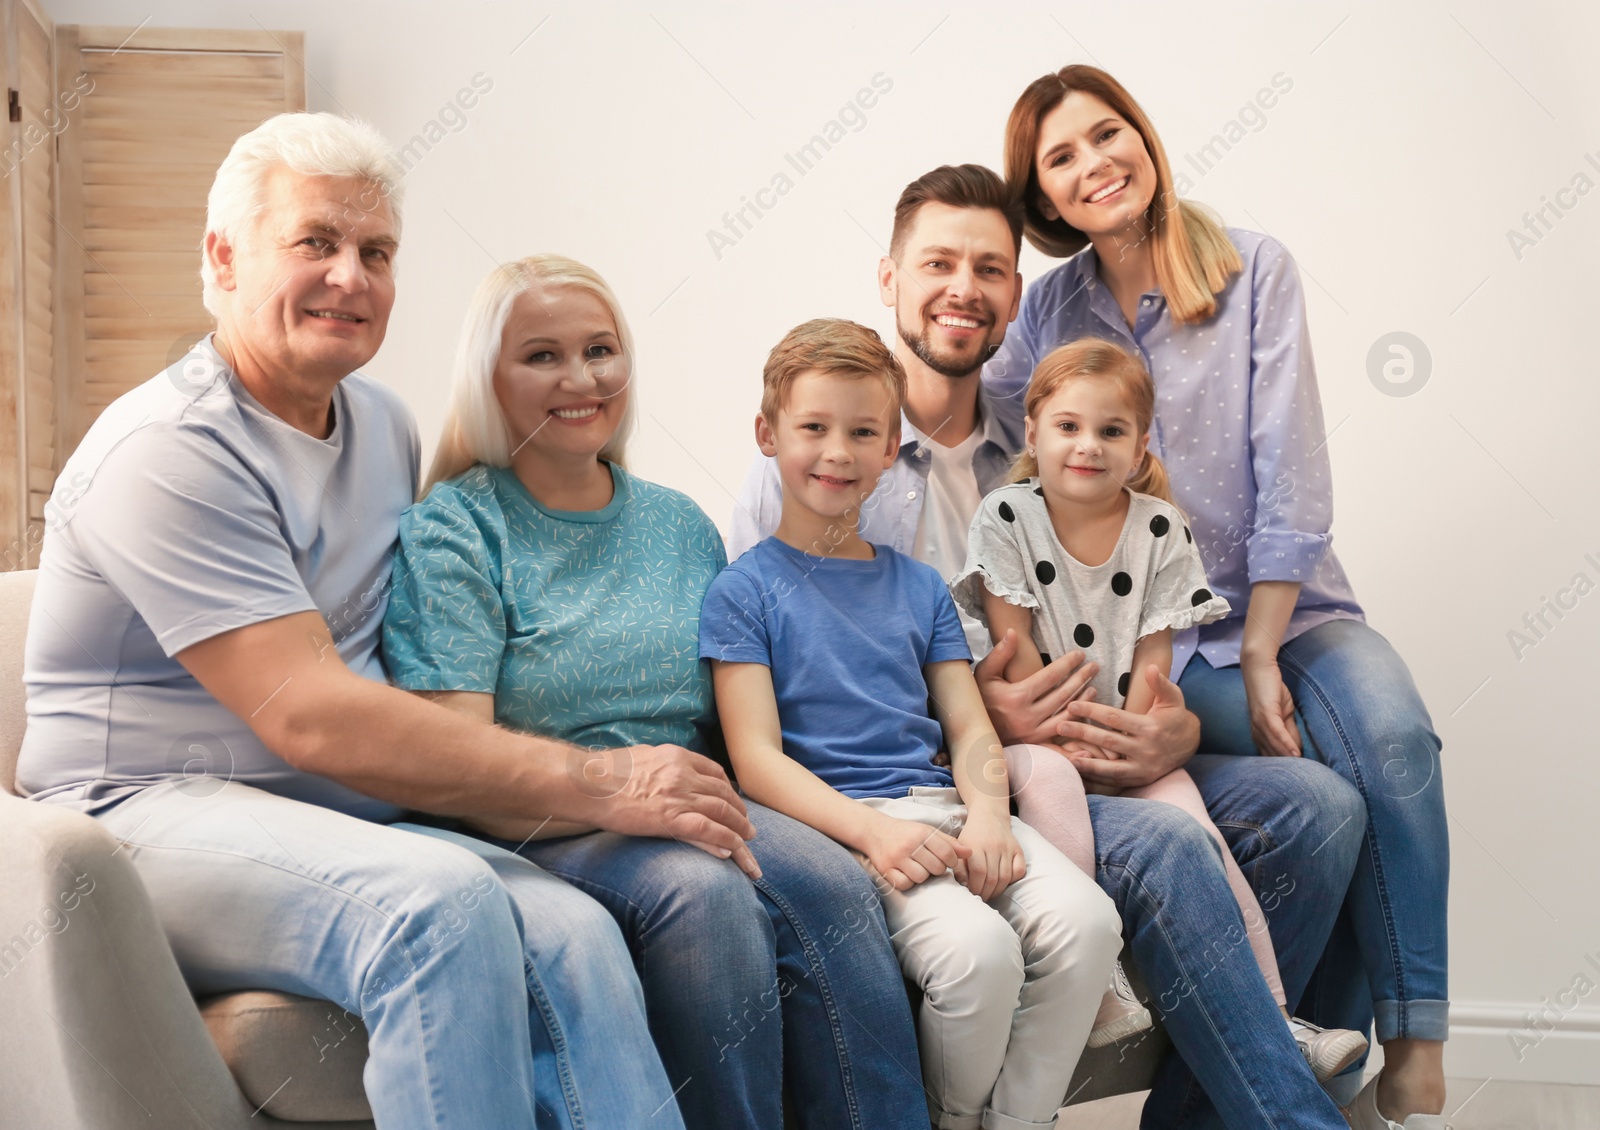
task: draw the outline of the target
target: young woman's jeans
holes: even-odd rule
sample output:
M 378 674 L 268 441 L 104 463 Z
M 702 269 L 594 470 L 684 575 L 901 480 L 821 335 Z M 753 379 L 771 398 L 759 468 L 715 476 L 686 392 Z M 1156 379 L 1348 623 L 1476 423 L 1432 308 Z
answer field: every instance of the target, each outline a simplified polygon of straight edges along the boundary
M 420 825 L 380 825 L 240 784 L 205 778 L 144 789 L 99 815 L 137 869 L 186 981 L 197 996 L 263 988 L 327 1000 L 362 1019 L 370 1036 L 364 1084 L 377 1125 L 387 1130 L 450 1130 L 461 1127 L 584 1130 L 683 1130 L 646 1024 L 644 1003 L 625 944 L 611 916 L 593 900 L 520 857 L 470 837 Z M 330 1007 L 329 1039 L 351 1023 Z
M 911 1012 L 874 887 L 854 858 L 835 842 L 787 816 L 745 800 L 758 837 L 750 844 L 764 875 L 753 883 L 733 863 L 679 842 L 600 833 L 529 843 L 519 853 L 604 904 L 622 928 L 643 986 L 649 1024 L 689 1130 L 781 1130 L 783 1081 L 788 1081 L 799 1124 L 807 1130 L 926 1130 L 927 1118 Z
M 1404 1037 L 1443 1041 L 1448 1035 L 1446 908 L 1449 862 L 1439 740 L 1407 667 L 1384 638 L 1361 621 L 1336 620 L 1314 627 L 1281 647 L 1278 665 L 1296 703 L 1304 754 L 1327 765 L 1359 790 L 1367 807 L 1367 826 L 1356 870 L 1334 938 L 1301 1005 L 1300 1015 L 1329 1026 L 1362 1029 L 1375 1017 L 1378 1042 Z M 1239 666 L 1214 668 L 1197 653 L 1178 681 L 1188 707 L 1201 719 L 1203 752 L 1256 755 Z M 1356 1066 L 1346 1083 L 1360 1079 Z
M 1174 806 L 1128 797 L 1089 796 L 1099 883 L 1118 905 L 1126 937 L 1150 990 L 1149 1006 L 1159 1013 L 1176 1052 L 1164 1058 L 1140 1125 L 1151 1130 L 1263 1130 L 1286 1127 L 1340 1130 L 1346 1123 L 1299 1053 L 1250 949 L 1244 921 L 1223 867 L 1217 842 L 1201 824 Z M 1302 759 L 1255 759 L 1200 755 L 1185 765 L 1267 917 L 1288 999 L 1298 999 L 1326 942 L 1359 850 L 1365 820 L 1358 792 L 1325 767 Z

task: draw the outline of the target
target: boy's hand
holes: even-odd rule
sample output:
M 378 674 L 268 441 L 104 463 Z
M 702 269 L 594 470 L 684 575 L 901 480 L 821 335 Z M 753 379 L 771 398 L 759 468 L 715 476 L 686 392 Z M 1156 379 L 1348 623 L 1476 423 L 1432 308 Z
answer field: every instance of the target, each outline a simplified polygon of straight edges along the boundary
M 954 870 L 959 877 L 966 874 L 966 861 L 974 850 L 946 833 L 917 822 L 884 816 L 869 831 L 864 853 L 873 870 L 895 889 L 904 891 L 933 877 Z
M 970 891 L 987 901 L 1002 893 L 1011 883 L 1025 875 L 1026 865 L 1022 849 L 1011 831 L 1010 818 L 970 812 L 969 817 L 959 838 L 961 844 L 971 848 L 965 884 Z

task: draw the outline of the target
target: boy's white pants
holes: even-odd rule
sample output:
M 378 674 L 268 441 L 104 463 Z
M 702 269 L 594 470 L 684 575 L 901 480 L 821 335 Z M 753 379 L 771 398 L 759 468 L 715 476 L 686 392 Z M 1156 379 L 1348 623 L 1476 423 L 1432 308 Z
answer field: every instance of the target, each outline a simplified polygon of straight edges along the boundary
M 948 873 L 900 892 L 880 882 L 886 919 L 902 970 L 925 994 L 919 1021 L 919 1044 L 931 1116 L 939 1130 L 1026 1130 L 1053 1127 L 1121 948 L 1121 923 L 1113 902 L 1089 877 L 1030 827 L 1013 817 L 1011 827 L 1027 861 L 1027 874 L 986 904 Z M 915 787 L 905 798 L 872 798 L 862 801 L 887 815 L 926 824 L 958 837 L 967 814 L 955 788 Z

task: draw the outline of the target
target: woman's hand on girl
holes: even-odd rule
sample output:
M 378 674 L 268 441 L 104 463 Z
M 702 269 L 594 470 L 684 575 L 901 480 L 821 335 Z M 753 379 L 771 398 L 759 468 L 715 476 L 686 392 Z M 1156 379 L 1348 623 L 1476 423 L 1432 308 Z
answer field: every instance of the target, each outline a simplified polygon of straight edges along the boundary
M 1298 757 L 1302 755 L 1300 736 L 1295 720 L 1295 704 L 1291 694 L 1284 682 L 1277 661 L 1259 660 L 1241 660 L 1241 669 L 1249 710 L 1252 736 L 1259 752 L 1267 756 Z
M 965 885 L 971 892 L 988 901 L 1003 892 L 1008 886 L 1026 873 L 1026 862 L 1021 848 L 1011 831 L 1009 817 L 988 816 L 982 813 L 970 813 L 959 840 L 971 850 L 971 856 L 967 863 Z

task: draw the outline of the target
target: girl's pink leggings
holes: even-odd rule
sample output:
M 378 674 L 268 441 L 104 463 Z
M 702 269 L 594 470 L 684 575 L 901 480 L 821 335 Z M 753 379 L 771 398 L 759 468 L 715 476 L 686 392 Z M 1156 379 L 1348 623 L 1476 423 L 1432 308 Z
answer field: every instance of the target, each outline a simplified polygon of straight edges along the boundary
M 1096 876 L 1093 834 L 1083 782 L 1073 764 L 1056 748 L 1037 745 L 1006 746 L 1004 752 L 1020 819 L 1037 831 L 1089 876 Z M 1201 824 L 1219 844 L 1228 881 L 1241 910 L 1253 954 L 1267 984 L 1281 1008 L 1286 1000 L 1271 939 L 1260 906 L 1221 834 L 1208 815 L 1201 796 L 1191 777 L 1181 768 L 1146 786 L 1125 791 L 1123 796 L 1163 802 L 1181 809 Z

